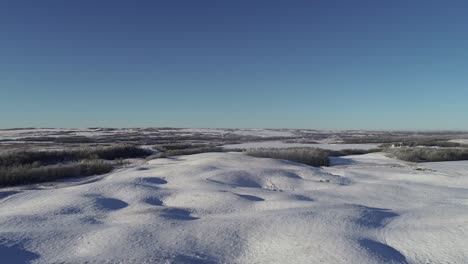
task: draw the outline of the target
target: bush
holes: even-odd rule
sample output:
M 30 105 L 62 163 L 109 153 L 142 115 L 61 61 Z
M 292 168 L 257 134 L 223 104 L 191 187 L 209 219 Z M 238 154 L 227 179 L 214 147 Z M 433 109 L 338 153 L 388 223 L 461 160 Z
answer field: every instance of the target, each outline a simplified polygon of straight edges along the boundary
M 328 157 L 329 155 L 329 151 L 317 148 L 309 148 L 306 147 L 302 148 L 260 148 L 247 150 L 247 155 L 257 157 L 280 159 L 292 161 L 301 163 L 313 166 L 329 166 L 329 161 Z
M 369 150 L 363 149 L 348 149 L 332 151 L 329 152 L 329 156 L 339 157 L 340 156 L 355 155 L 359 155 L 371 153 L 380 152 L 382 151 L 382 149 L 376 148 L 374 149 L 367 149 Z
M 260 148 L 247 150 L 247 155 L 258 157 L 263 157 L 288 160 L 305 164 L 313 166 L 329 166 L 329 156 L 339 156 L 354 155 L 358 155 L 383 151 L 380 149 L 371 149 L 367 150 L 361 149 L 357 149 L 331 150 L 327 150 L 318 148 L 302 147 L 297 147 L 295 148 L 286 148 L 282 149 L 276 148 Z
M 98 159 L 112 160 L 119 159 L 130 158 L 145 157 L 150 155 L 149 151 L 134 146 L 122 145 L 123 146 L 101 147 L 84 149 L 80 149 L 56 151 L 18 151 L 5 153 L 0 156 L 0 167 L 21 166 L 31 164 L 35 162 L 44 165 L 49 165 L 58 163 L 62 163 L 74 161 Z
M 163 152 L 156 154 L 157 157 L 162 158 L 174 156 L 186 155 L 190 155 L 203 153 L 212 152 L 224 152 L 224 149 L 220 147 L 199 147 L 201 148 L 181 149 L 169 150 L 165 152 Z
M 468 160 L 468 148 L 431 148 L 415 147 L 413 148 L 401 148 L 387 149 L 388 153 L 401 160 L 413 162 L 426 162 L 447 161 Z
M 123 145 L 121 146 L 103 147 L 57 151 L 22 151 L 10 152 L 0 155 L 0 185 L 4 186 L 9 185 L 49 181 L 60 178 L 86 176 L 101 174 L 110 172 L 119 162 L 110 163 L 103 160 L 114 160 L 128 158 L 145 157 L 150 155 L 149 151 L 133 146 Z
M 117 159 L 134 158 L 140 158 L 148 156 L 152 153 L 148 150 L 137 147 L 128 145 L 123 145 L 121 146 L 117 146 L 101 148 L 92 149 L 84 152 L 84 156 L 91 159 L 95 155 L 100 159 L 113 160 Z
M 411 147 L 418 146 L 424 146 L 431 147 L 429 146 L 448 147 L 458 147 L 462 145 L 454 142 L 448 142 L 453 138 L 450 136 L 426 136 L 422 135 L 416 136 L 399 136 L 384 135 L 380 136 L 353 137 L 342 138 L 344 143 L 349 143 L 353 144 L 360 143 L 382 143 L 382 147 L 387 147 L 393 144 L 398 144 L 402 146 L 407 146 Z
M 282 142 L 287 143 L 292 143 L 309 144 L 318 144 L 320 143 L 316 141 L 311 139 L 300 138 L 298 139 L 293 139 L 285 140 Z
M 238 149 L 240 148 L 232 149 L 225 149 L 221 147 L 215 147 L 212 146 L 208 147 L 202 147 L 183 149 L 178 149 L 168 150 L 164 152 L 160 152 L 147 157 L 148 160 L 160 158 L 165 158 L 174 156 L 189 155 L 204 153 L 215 152 L 242 152 L 246 150 L 244 149 Z
M 205 147 L 212 146 L 214 146 L 207 143 L 169 143 L 165 144 L 160 144 L 155 146 L 156 149 L 160 151 L 180 150 L 187 149 L 192 149 Z
M 33 164 L 13 167 L 0 167 L 0 186 L 7 186 L 21 184 L 42 182 L 54 180 L 67 177 L 75 177 L 96 175 L 110 172 L 114 168 L 113 164 L 99 160 L 92 160 L 88 161 L 78 162 L 73 163 L 53 165 L 37 167 Z
M 410 141 L 394 142 L 393 144 L 389 143 L 382 144 L 381 147 L 390 147 L 395 144 L 398 146 L 403 147 L 415 147 L 419 146 L 432 147 L 460 147 L 462 144 L 454 142 L 444 141 L 434 141 L 426 140 L 428 141 L 422 140 L 418 140 L 420 141 Z
M 92 143 L 96 142 L 91 138 L 82 136 L 74 136 L 70 137 L 57 137 L 52 140 L 56 143 Z

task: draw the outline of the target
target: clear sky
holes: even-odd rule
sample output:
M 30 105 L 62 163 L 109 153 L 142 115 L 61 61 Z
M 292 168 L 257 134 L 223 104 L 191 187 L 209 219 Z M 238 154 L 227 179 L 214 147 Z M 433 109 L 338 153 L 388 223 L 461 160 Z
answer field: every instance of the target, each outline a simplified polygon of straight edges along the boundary
M 217 0 L 165 0 L 143 1 L 95 0 L 0 0 L 0 127 L 85 127 L 96 126 L 119 127 L 154 126 L 199 127 L 247 127 L 347 129 L 468 129 L 468 1 L 394 0 L 343 1 Z

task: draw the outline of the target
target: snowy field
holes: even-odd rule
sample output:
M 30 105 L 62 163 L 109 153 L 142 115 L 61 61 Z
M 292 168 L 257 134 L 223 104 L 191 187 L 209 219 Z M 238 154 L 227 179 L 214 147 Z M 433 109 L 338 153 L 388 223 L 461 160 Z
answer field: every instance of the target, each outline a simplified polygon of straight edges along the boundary
M 386 157 L 380 153 L 334 158 L 332 167 L 316 168 L 286 161 L 250 157 L 240 153 L 207 153 L 155 160 L 103 176 L 29 188 L 19 187 L 0 190 L 0 263 L 257 263 L 468 263 L 468 162 L 406 163 Z

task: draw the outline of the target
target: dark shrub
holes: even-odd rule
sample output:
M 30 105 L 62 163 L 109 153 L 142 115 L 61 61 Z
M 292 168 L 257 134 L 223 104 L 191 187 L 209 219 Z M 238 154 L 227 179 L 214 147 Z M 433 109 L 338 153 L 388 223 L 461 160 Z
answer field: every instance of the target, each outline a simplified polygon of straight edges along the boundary
M 329 161 L 328 157 L 329 155 L 329 151 L 317 148 L 310 148 L 304 147 L 306 148 L 260 148 L 247 150 L 247 155 L 257 157 L 280 159 L 301 163 L 313 166 L 329 166 Z
M 114 167 L 111 163 L 95 160 L 90 161 L 76 162 L 75 163 L 63 164 L 35 167 L 32 165 L 28 165 L 13 167 L 0 167 L 0 186 L 5 186 L 30 183 L 45 182 L 67 177 L 71 177 L 88 176 L 102 174 L 110 172 Z
M 401 160 L 413 162 L 428 162 L 443 161 L 447 161 L 468 160 L 468 148 L 435 148 L 413 147 L 414 148 L 405 147 L 403 148 L 399 148 L 387 149 L 387 152 L 393 156 Z
M 329 156 L 339 157 L 340 156 L 355 155 L 359 155 L 377 152 L 381 152 L 383 150 L 381 149 L 375 148 L 377 149 L 367 149 L 369 150 L 361 149 L 348 149 L 332 151 L 329 152 Z
M 160 151 L 180 150 L 187 149 L 191 149 L 200 148 L 204 147 L 213 146 L 213 145 L 206 143 L 168 143 L 166 144 L 160 144 L 155 146 L 156 149 Z
M 0 156 L 0 167 L 19 166 L 30 164 L 37 162 L 43 165 L 49 165 L 59 163 L 89 159 L 103 159 L 110 160 L 130 158 L 146 157 L 150 155 L 149 151 L 134 146 L 122 145 L 123 146 L 101 147 L 82 149 L 78 149 L 58 151 L 18 151 L 5 153 Z
M 203 153 L 212 152 L 224 152 L 223 148 L 219 147 L 202 147 L 198 148 L 184 149 L 170 150 L 166 151 L 159 154 L 159 157 L 167 157 L 185 155 L 190 155 Z

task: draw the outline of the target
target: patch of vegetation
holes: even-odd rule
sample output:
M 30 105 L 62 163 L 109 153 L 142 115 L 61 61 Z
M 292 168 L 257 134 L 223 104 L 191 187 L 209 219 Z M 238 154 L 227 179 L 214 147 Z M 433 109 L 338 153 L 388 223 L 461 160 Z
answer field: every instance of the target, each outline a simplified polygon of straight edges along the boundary
M 311 139 L 300 138 L 298 139 L 293 139 L 285 140 L 282 142 L 287 143 L 292 143 L 309 144 L 318 144 L 320 143 L 316 141 Z
M 433 146 L 442 147 L 458 147 L 462 145 L 455 142 L 450 142 L 448 141 L 454 138 L 451 136 L 427 136 L 423 135 L 419 136 L 402 136 L 400 135 L 396 136 L 386 135 L 381 136 L 377 136 L 355 137 L 346 137 L 342 139 L 344 143 L 358 144 L 359 143 L 382 143 L 382 147 L 389 147 L 394 144 L 401 146 L 406 146 L 410 147 L 419 146 L 425 146 L 429 147 Z
M 388 143 L 383 144 L 380 146 L 384 148 L 386 147 L 390 147 L 393 145 L 400 147 L 415 147 L 419 146 L 432 147 L 458 147 L 462 146 L 462 144 L 454 142 L 445 141 L 427 140 L 417 140 L 415 141 L 407 141 L 397 142 L 392 144 Z
M 57 143 L 92 143 L 96 142 L 91 138 L 82 136 L 71 136 L 69 137 L 58 137 L 54 138 L 54 142 Z
M 39 137 L 24 137 L 16 140 L 16 141 L 37 142 L 42 142 L 61 143 L 65 144 L 76 143 L 93 143 L 96 141 L 93 139 L 88 137 L 80 136 L 62 136 L 58 137 L 43 136 Z
M 413 162 L 426 162 L 449 161 L 468 160 L 468 148 L 431 148 L 417 147 L 411 148 L 392 148 L 386 150 L 389 154 L 401 160 Z
M 340 156 L 355 155 L 361 155 L 371 153 L 380 152 L 383 150 L 379 148 L 375 148 L 373 149 L 348 149 L 331 151 L 329 152 L 329 156 L 340 157 Z
M 329 166 L 329 161 L 328 157 L 330 152 L 319 148 L 300 147 L 298 148 L 260 148 L 247 150 L 246 154 L 250 156 L 267 158 L 282 159 L 305 164 L 313 166 Z
M 75 149 L 58 151 L 21 151 L 7 152 L 0 155 L 0 186 L 40 182 L 55 180 L 60 178 L 96 175 L 110 172 L 119 162 L 114 161 L 127 158 L 147 157 L 151 154 L 148 151 L 134 146 L 123 145 L 118 146 Z
M 49 181 L 67 177 L 77 177 L 104 174 L 113 170 L 114 166 L 113 164 L 99 160 L 92 160 L 88 161 L 76 162 L 72 163 L 43 166 L 37 166 L 37 164 L 7 167 L 0 168 L 0 186 L 9 186 L 13 185 L 33 183 Z
M 176 143 L 168 143 L 155 145 L 154 148 L 162 152 L 176 150 L 193 149 L 197 148 L 210 147 L 214 147 L 213 144 L 205 143 L 199 143 L 181 142 L 183 143 L 178 142 Z
M 197 147 L 181 149 L 172 149 L 157 153 L 147 157 L 148 160 L 153 159 L 162 158 L 166 158 L 174 156 L 189 155 L 214 152 L 241 152 L 245 151 L 245 149 L 237 148 L 223 149 L 225 148 L 214 146 L 209 146 L 205 147 Z M 197 145 L 193 145 L 191 146 L 195 146 Z
M 198 148 L 178 149 L 169 150 L 164 152 L 161 152 L 151 156 L 153 158 L 165 158 L 175 156 L 186 155 L 190 155 L 203 153 L 212 152 L 224 152 L 224 149 L 220 147 L 198 147 Z
M 380 149 L 371 149 L 367 150 L 361 149 L 328 150 L 319 148 L 303 147 L 294 147 L 292 148 L 260 148 L 247 150 L 246 154 L 251 156 L 258 157 L 262 157 L 278 159 L 282 159 L 305 164 L 313 166 L 329 166 L 329 156 L 335 156 L 358 155 L 383 151 Z
M 40 137 L 24 137 L 16 140 L 16 141 L 37 142 L 53 142 L 55 138 L 53 137 L 46 137 L 42 136 Z
M 120 146 L 86 148 L 66 150 L 54 151 L 15 151 L 4 153 L 0 155 L 0 167 L 22 166 L 34 163 L 38 163 L 40 165 L 49 165 L 53 164 L 84 160 L 101 159 L 109 160 L 144 157 L 151 155 L 147 150 L 128 145 L 122 145 Z

